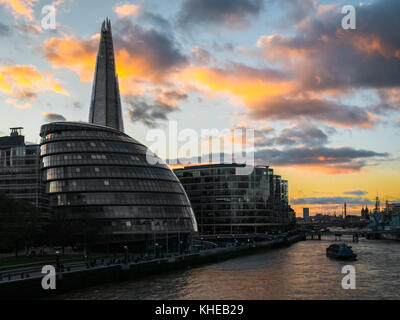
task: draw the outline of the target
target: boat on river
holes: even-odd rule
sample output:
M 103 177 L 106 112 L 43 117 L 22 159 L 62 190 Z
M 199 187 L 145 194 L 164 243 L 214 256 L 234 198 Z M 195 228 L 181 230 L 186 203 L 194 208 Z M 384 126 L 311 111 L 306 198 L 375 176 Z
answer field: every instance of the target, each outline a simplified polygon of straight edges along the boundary
M 357 255 L 352 251 L 351 246 L 347 246 L 347 245 L 343 243 L 341 244 L 333 244 L 329 246 L 326 250 L 326 255 L 329 257 L 341 260 L 356 260 Z

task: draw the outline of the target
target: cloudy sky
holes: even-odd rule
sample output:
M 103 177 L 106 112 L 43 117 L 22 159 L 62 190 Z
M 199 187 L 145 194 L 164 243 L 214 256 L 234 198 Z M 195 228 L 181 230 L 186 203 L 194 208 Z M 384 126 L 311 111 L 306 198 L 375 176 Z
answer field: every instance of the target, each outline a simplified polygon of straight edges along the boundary
M 177 121 L 179 130 L 190 128 L 196 130 L 215 128 L 219 129 L 250 128 L 255 129 L 256 157 L 258 163 L 270 165 L 289 182 L 291 202 L 300 216 L 302 207 L 310 207 L 312 213 L 321 212 L 341 213 L 341 204 L 346 201 L 351 213 L 358 213 L 362 204 L 371 206 L 377 193 L 382 200 L 400 200 L 400 34 L 400 0 L 351 1 L 295 0 L 187 0 L 167 1 L 153 0 L 131 1 L 61 0 L 54 1 L 28 0 L 0 0 L 0 135 L 7 135 L 11 126 L 23 126 L 28 141 L 37 142 L 40 125 L 50 121 L 87 121 L 95 60 L 102 19 L 109 17 L 112 23 L 117 71 L 119 77 L 126 133 L 146 144 L 149 131 L 157 128 L 165 130 L 171 120 Z M 348 3 L 356 7 L 356 30 L 343 30 L 341 8 Z M 42 9 L 46 5 L 56 6 L 56 30 L 46 30 L 41 27 Z M 167 158 L 170 154 L 159 154 Z

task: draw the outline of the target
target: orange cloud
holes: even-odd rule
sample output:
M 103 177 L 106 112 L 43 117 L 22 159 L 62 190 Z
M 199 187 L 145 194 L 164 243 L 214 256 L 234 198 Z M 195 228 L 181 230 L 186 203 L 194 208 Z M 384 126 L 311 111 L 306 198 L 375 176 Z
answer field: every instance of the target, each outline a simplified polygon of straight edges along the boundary
M 283 61 L 287 63 L 292 62 L 308 55 L 316 51 L 316 49 L 311 44 L 307 42 L 303 43 L 293 44 L 293 37 L 290 37 L 277 34 L 273 34 L 275 35 L 262 36 L 258 39 L 257 43 L 257 47 L 261 49 L 262 53 L 270 60 L 275 62 L 279 61 Z
M 32 21 L 34 19 L 33 14 L 33 9 L 34 3 L 38 1 L 39 0 L 0 0 L 0 4 L 4 4 L 7 9 L 11 10 L 11 11 L 15 18 L 23 17 L 28 20 Z
M 250 69 L 240 68 L 234 68 L 229 71 L 213 68 L 191 66 L 186 68 L 179 74 L 179 79 L 184 82 L 188 82 L 208 88 L 211 92 L 218 93 L 225 95 L 229 95 L 234 98 L 238 98 L 245 103 L 251 103 L 263 98 L 270 96 L 278 96 L 291 92 L 293 86 L 290 82 L 277 80 L 272 77 L 268 81 L 268 76 L 259 74 L 258 75 Z
M 323 157 L 317 157 L 320 163 L 312 164 L 306 164 L 284 165 L 274 164 L 274 167 L 281 168 L 292 168 L 309 171 L 310 172 L 316 172 L 325 174 L 330 175 L 336 175 L 349 174 L 359 172 L 362 170 L 358 164 L 339 163 L 329 162 L 335 159 L 327 159 Z
M 46 91 L 52 91 L 60 94 L 69 95 L 68 93 L 57 80 L 53 79 L 52 74 L 47 72 L 41 73 L 37 70 L 37 68 L 31 65 L 25 65 L 3 66 L 0 65 L 0 92 L 7 94 L 10 98 L 6 99 L 6 103 L 13 105 L 18 108 L 27 108 L 31 106 L 29 101 L 36 98 L 38 93 Z M 26 103 L 22 104 L 21 105 L 21 101 Z
M 132 16 L 137 17 L 141 14 L 141 10 L 140 5 L 130 4 L 123 4 L 125 5 L 116 6 L 113 8 L 117 15 L 121 18 L 127 17 L 128 16 Z
M 95 35 L 90 40 L 78 39 L 71 36 L 63 38 L 52 38 L 45 41 L 43 50 L 47 59 L 52 62 L 53 66 L 56 68 L 66 67 L 77 73 L 83 82 L 89 82 L 93 80 L 93 75 L 95 67 L 99 35 Z
M 361 52 L 365 53 L 368 55 L 374 55 L 378 54 L 388 59 L 391 58 L 395 58 L 400 59 L 400 49 L 391 44 L 386 42 L 378 36 L 373 34 L 355 34 L 351 36 L 346 35 L 346 38 L 343 34 L 344 30 L 339 29 L 337 32 L 339 37 L 345 38 L 351 44 Z
M 123 95 L 133 95 L 142 94 L 148 84 L 162 84 L 169 75 L 176 70 L 160 65 L 159 59 L 163 58 L 156 55 L 161 53 L 150 52 L 155 49 L 135 51 L 123 46 L 115 45 L 114 49 L 115 53 L 116 67 L 116 72 L 119 78 L 120 90 Z M 96 57 L 99 44 L 99 39 L 100 35 L 98 34 L 87 40 L 76 37 L 70 36 L 62 38 L 52 38 L 45 41 L 43 49 L 45 56 L 52 64 L 56 68 L 67 68 L 77 73 L 83 82 L 91 82 L 95 71 Z

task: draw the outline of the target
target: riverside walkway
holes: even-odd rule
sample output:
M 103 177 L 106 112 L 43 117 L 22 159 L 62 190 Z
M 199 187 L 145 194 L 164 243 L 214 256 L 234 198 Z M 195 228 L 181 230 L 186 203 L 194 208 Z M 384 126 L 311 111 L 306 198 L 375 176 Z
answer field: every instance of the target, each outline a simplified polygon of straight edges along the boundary
M 272 240 L 249 243 L 243 243 L 239 245 L 220 246 L 218 247 L 190 252 L 183 254 L 177 253 L 162 257 L 146 257 L 142 258 L 134 257 L 128 255 L 126 258 L 98 259 L 85 262 L 75 262 L 60 264 L 56 271 L 57 281 L 57 293 L 112 281 L 131 280 L 154 274 L 165 272 L 172 272 L 183 268 L 194 267 L 203 264 L 224 260 L 243 255 L 251 254 L 261 250 L 290 244 L 304 239 L 303 233 L 290 236 L 280 236 Z M 2 270 L 0 278 L 0 297 L 3 296 L 8 299 L 19 299 L 22 297 L 29 298 L 57 294 L 51 290 L 43 290 L 41 286 L 41 279 L 46 275 L 41 273 L 43 265 L 42 266 L 27 267 L 10 270 Z

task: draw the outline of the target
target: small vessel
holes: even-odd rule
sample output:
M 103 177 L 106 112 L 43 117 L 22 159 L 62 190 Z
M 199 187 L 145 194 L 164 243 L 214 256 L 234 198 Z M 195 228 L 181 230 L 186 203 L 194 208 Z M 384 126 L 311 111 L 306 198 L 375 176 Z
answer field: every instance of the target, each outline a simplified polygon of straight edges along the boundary
M 331 244 L 326 250 L 326 255 L 329 257 L 337 259 L 346 260 L 356 260 L 357 255 L 352 251 L 351 246 L 347 246 L 346 244 Z

